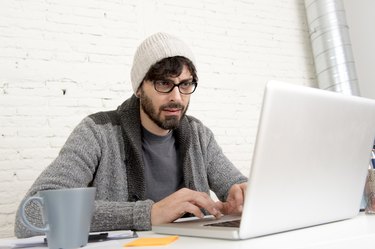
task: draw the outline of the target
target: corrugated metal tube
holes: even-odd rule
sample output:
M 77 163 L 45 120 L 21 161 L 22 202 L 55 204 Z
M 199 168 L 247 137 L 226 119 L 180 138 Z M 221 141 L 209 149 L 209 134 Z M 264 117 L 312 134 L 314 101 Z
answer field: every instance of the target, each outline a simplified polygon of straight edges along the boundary
M 349 33 L 349 29 L 347 24 L 343 2 L 339 0 L 305 0 L 305 5 L 308 24 L 315 66 L 319 88 L 339 92 L 350 95 L 360 95 L 357 76 L 355 68 L 355 63 L 352 51 Z

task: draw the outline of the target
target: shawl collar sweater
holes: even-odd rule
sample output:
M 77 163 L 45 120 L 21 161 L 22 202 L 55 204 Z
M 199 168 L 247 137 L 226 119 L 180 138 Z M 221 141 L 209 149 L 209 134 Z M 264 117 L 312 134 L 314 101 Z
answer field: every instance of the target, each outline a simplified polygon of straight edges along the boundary
M 84 118 L 72 132 L 57 157 L 39 176 L 26 194 L 25 198 L 35 195 L 39 191 L 47 189 L 70 188 L 92 186 L 96 187 L 95 209 L 91 225 L 91 231 L 124 230 L 128 229 L 141 230 L 151 230 L 151 208 L 154 202 L 145 198 L 144 165 L 142 156 L 140 110 L 139 99 L 133 95 L 116 110 L 96 113 Z M 247 180 L 233 165 L 225 156 L 214 138 L 213 133 L 196 118 L 187 115 L 182 118 L 179 126 L 175 131 L 175 138 L 180 148 L 180 155 L 182 162 L 184 183 L 185 187 L 209 194 L 211 189 L 221 201 L 225 200 L 229 189 L 233 184 L 243 182 Z M 42 226 L 42 219 L 39 206 L 31 203 L 26 209 L 30 222 L 37 226 Z M 20 238 L 39 235 L 24 226 L 17 214 L 16 216 L 15 235 Z

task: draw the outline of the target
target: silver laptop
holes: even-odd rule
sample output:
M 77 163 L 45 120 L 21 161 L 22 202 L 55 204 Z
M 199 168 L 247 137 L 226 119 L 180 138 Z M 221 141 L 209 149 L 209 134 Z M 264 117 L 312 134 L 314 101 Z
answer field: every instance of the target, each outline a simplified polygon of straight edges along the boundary
M 234 227 L 232 220 L 239 217 L 225 216 L 218 220 L 209 217 L 202 219 L 190 219 L 157 226 L 153 226 L 152 230 L 157 233 L 228 239 L 245 239 L 282 232 L 350 218 L 356 216 L 359 210 L 372 148 L 375 136 L 375 100 L 366 99 L 303 86 L 271 81 L 266 86 L 258 131 L 248 183 L 240 226 Z M 230 227 L 214 224 L 227 221 Z

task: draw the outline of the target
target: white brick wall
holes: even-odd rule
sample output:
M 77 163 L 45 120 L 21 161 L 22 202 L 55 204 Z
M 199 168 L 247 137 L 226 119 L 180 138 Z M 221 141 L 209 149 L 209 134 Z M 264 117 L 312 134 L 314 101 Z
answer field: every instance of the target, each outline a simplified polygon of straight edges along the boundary
M 147 36 L 158 31 L 170 32 L 180 37 L 190 44 L 197 57 L 199 78 L 199 87 L 193 95 L 189 113 L 203 120 L 214 132 L 218 141 L 229 158 L 247 175 L 250 163 L 264 84 L 270 79 L 277 79 L 305 85 L 314 85 L 314 73 L 306 25 L 303 0 L 236 0 L 232 1 L 204 0 L 177 1 L 173 0 L 154 1 L 127 0 L 87 0 L 83 1 L 67 0 L 0 0 L 0 204 L 0 237 L 12 236 L 14 216 L 18 203 L 40 172 L 54 159 L 70 132 L 82 118 L 91 113 L 115 108 L 131 94 L 129 74 L 132 57 L 137 45 Z

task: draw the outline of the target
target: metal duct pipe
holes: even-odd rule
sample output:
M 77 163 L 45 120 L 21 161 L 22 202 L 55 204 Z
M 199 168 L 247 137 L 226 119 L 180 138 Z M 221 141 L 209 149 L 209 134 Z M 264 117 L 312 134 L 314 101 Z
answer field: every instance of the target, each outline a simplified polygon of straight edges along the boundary
M 305 0 L 305 6 L 315 66 L 319 88 L 339 92 L 350 95 L 360 95 L 354 59 L 352 52 L 350 38 L 346 19 L 344 6 L 342 0 Z

